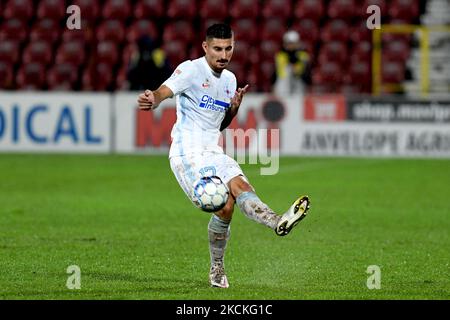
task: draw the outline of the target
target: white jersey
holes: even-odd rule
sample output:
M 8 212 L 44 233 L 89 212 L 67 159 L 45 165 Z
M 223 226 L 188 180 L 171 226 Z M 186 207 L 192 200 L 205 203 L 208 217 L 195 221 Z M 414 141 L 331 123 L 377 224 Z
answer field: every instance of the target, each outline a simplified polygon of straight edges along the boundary
M 177 120 L 171 132 L 172 142 L 169 153 L 169 157 L 178 156 L 207 151 L 218 152 L 223 153 L 223 149 L 219 146 L 220 130 L 220 126 L 225 115 L 226 110 L 230 107 L 230 102 L 236 90 L 236 78 L 234 74 L 227 70 L 223 70 L 221 74 L 214 72 L 209 66 L 205 58 L 203 57 L 198 59 L 185 61 L 178 66 L 170 78 L 162 84 L 171 89 L 176 98 Z

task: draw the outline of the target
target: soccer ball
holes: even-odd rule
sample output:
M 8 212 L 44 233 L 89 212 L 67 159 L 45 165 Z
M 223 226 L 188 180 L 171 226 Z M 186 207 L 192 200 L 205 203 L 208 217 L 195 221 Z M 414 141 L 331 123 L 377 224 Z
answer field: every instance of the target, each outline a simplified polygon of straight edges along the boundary
M 206 212 L 214 212 L 219 210 L 223 208 L 227 201 L 229 196 L 229 192 L 226 186 L 219 177 L 215 176 L 206 176 L 208 177 L 203 177 L 196 181 L 194 185 L 193 194 L 194 202 L 197 207 Z

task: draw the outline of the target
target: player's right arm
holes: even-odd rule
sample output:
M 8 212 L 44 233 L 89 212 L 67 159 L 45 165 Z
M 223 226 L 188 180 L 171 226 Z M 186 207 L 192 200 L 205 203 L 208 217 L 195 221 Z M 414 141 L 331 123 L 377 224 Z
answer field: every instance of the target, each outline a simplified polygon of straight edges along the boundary
M 139 108 L 142 110 L 152 110 L 156 108 L 162 101 L 173 96 L 181 93 L 188 89 L 192 84 L 192 80 L 195 75 L 195 69 L 193 65 L 192 61 L 188 60 L 179 65 L 173 73 L 169 79 L 167 79 L 156 91 L 147 90 L 142 94 L 139 95 L 138 100 Z
M 148 111 L 156 108 L 164 100 L 173 96 L 173 92 L 170 88 L 163 84 L 155 91 L 147 90 L 143 93 L 138 96 L 138 105 L 140 110 Z

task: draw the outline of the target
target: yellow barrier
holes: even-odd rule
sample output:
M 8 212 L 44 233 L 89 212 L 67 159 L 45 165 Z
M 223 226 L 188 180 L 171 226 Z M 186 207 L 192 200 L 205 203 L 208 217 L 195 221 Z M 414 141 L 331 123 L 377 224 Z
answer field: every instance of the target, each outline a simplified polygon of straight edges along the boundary
M 429 93 L 430 89 L 429 72 L 430 59 L 429 50 L 429 36 L 430 32 L 450 32 L 450 26 L 433 26 L 411 25 L 382 25 L 380 29 L 374 29 L 372 35 L 372 95 L 380 95 L 383 88 L 398 89 L 401 85 L 389 83 L 382 83 L 381 69 L 382 59 L 381 48 L 382 50 L 382 33 L 390 33 L 411 34 L 417 31 L 421 32 L 420 43 L 421 62 L 420 66 L 421 82 L 421 96 L 426 97 Z

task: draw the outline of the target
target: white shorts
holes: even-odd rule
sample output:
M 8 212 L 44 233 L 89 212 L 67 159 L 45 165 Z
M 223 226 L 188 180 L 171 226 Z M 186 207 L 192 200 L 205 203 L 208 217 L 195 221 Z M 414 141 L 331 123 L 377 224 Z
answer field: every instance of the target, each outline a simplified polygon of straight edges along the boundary
M 206 152 L 179 156 L 174 156 L 170 158 L 170 162 L 171 168 L 179 184 L 191 201 L 193 201 L 192 197 L 194 184 L 197 180 L 204 176 L 218 176 L 228 186 L 228 182 L 233 178 L 237 176 L 242 176 L 247 181 L 248 181 L 237 162 L 227 155 L 223 153 Z

